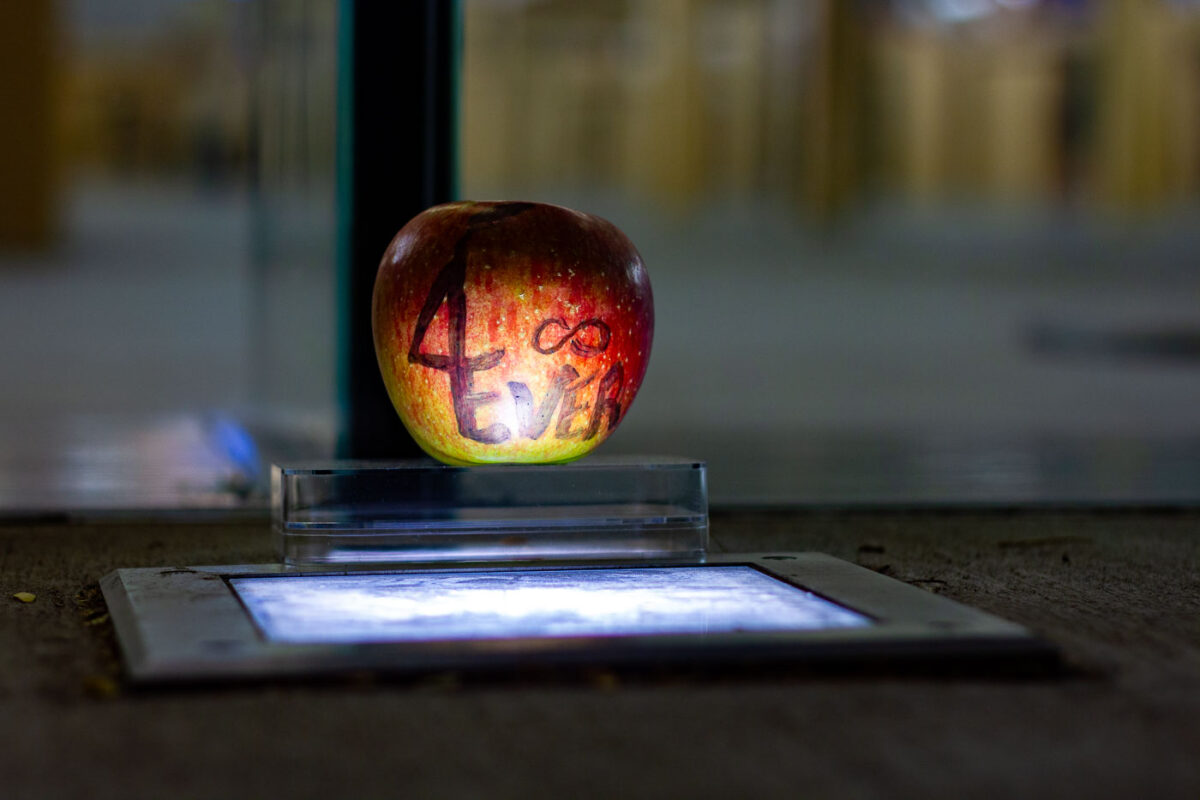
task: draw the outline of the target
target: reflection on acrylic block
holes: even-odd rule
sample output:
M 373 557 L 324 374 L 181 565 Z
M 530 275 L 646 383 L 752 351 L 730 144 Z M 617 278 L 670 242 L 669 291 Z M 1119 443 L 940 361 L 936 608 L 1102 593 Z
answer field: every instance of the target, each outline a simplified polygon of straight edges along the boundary
M 447 466 L 426 460 L 405 462 L 336 461 L 275 465 L 272 471 L 272 502 L 274 523 L 284 561 L 295 564 L 368 564 L 425 561 L 632 559 L 702 560 L 707 547 L 708 517 L 705 463 L 689 459 L 645 456 L 634 459 L 600 455 L 566 465 Z

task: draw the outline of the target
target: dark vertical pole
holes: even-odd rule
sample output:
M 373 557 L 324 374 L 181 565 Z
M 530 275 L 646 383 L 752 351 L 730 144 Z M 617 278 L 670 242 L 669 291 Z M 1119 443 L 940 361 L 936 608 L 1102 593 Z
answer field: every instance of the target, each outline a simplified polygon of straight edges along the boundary
M 340 5 L 338 159 L 340 374 L 344 426 L 339 450 L 345 458 L 400 458 L 420 455 L 420 451 L 404 429 L 387 396 L 375 358 L 371 328 L 371 296 L 378 263 L 388 243 L 401 226 L 425 208 L 454 198 L 455 124 L 454 117 L 457 88 L 457 3 L 446 0 L 409 0 L 405 2 L 372 2 L 368 0 L 342 0 Z

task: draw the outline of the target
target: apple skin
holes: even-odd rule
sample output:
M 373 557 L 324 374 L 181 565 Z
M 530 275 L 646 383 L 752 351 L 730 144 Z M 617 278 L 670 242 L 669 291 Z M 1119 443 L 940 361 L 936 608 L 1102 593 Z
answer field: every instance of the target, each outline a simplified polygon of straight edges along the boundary
M 430 455 L 448 464 L 517 463 L 562 463 L 582 457 L 606 439 L 623 418 L 642 383 L 650 355 L 654 322 L 652 289 L 640 256 L 628 238 L 612 224 L 598 217 L 549 204 L 460 202 L 432 207 L 401 228 L 383 255 L 374 286 L 372 318 L 376 355 L 389 397 L 413 439 Z

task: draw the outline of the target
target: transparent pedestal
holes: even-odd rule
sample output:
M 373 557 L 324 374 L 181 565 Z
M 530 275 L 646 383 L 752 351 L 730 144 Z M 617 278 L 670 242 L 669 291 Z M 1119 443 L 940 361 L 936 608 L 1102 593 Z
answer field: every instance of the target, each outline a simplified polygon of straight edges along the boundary
M 283 560 L 288 564 L 364 566 L 386 563 L 619 560 L 702 561 L 708 544 L 708 512 L 705 464 L 701 461 L 667 457 L 592 457 L 571 464 L 452 467 L 432 461 L 385 462 L 332 461 L 274 465 L 272 473 L 273 522 Z

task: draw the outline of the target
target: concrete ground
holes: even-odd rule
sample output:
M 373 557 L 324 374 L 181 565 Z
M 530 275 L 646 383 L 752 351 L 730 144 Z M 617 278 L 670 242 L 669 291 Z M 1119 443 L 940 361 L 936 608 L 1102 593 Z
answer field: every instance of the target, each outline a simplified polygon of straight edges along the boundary
M 807 674 L 793 670 L 699 673 L 683 668 L 651 674 L 614 673 L 601 669 L 474 678 L 445 673 L 394 682 L 363 673 L 339 681 L 138 691 L 123 683 L 97 579 L 116 567 L 258 562 L 272 557 L 267 521 L 238 524 L 0 524 L 0 771 L 5 800 L 42 798 L 273 797 L 877 797 L 1194 798 L 1200 793 L 1200 527 L 1197 513 L 828 512 L 720 513 L 713 520 L 714 547 L 728 551 L 813 550 L 827 552 L 1026 625 L 1062 648 L 1064 671 L 1023 677 L 981 674 L 904 677 L 887 668 L 866 674 Z M 11 598 L 17 591 L 37 594 L 28 605 Z

